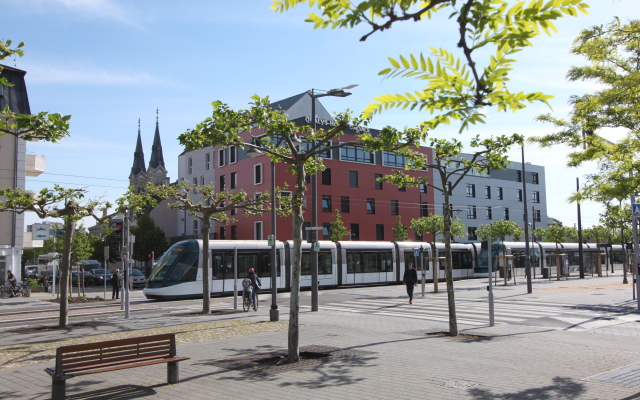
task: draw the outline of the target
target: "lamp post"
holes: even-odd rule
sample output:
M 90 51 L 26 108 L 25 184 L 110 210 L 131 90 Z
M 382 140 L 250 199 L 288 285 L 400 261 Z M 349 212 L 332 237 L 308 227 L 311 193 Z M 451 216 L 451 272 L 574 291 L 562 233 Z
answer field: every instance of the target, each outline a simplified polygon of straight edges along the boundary
M 272 302 L 270 310 L 270 321 L 279 321 L 279 311 L 277 303 L 277 268 L 276 245 L 276 207 L 275 184 L 275 163 L 272 159 L 271 164 L 271 240 L 270 268 L 271 280 L 271 294 Z M 265 153 L 256 148 L 251 148 L 245 153 L 249 156 L 253 158 L 264 154 Z M 294 147 L 298 147 L 303 142 L 295 135 L 291 137 L 291 141 Z M 280 146 L 284 138 L 280 137 L 276 146 Z M 257 145 L 257 140 L 252 137 L 252 144 Z
M 314 89 L 307 91 L 312 101 L 311 113 L 313 132 L 315 134 L 316 126 L 316 98 L 331 96 L 334 97 L 346 97 L 352 94 L 344 90 L 349 89 L 359 86 L 354 84 L 341 88 L 328 90 L 324 93 L 316 94 Z M 312 275 L 311 280 L 312 288 L 311 311 L 318 311 L 318 254 L 313 245 L 311 247 L 311 267 Z M 312 197 L 312 222 L 311 224 L 314 229 L 310 230 L 308 234 L 312 235 L 311 242 L 315 242 L 318 240 L 316 227 L 318 223 L 317 218 L 317 179 L 316 174 L 311 175 Z
M 528 237 L 528 215 L 526 183 L 526 175 L 524 153 L 524 146 L 521 146 L 522 163 L 521 167 L 522 171 L 521 173 L 522 177 L 523 191 L 524 216 L 525 244 L 525 269 L 527 277 L 527 293 L 530 294 L 532 293 L 531 259 Z

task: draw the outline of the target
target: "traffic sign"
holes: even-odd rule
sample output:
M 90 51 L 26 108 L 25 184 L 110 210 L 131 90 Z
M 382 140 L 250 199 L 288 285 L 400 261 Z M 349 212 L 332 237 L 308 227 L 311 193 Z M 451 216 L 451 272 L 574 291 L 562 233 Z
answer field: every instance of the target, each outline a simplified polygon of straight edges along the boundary
M 320 249 L 320 243 L 316 241 L 313 246 L 315 252 L 318 252 Z
M 420 249 L 416 248 L 412 249 L 414 250 L 414 255 L 415 257 L 419 257 L 420 253 Z
M 633 203 L 632 206 L 632 213 L 634 217 L 640 217 L 640 203 Z
M 275 240 L 274 235 L 268 235 L 268 246 L 273 246 L 275 242 Z

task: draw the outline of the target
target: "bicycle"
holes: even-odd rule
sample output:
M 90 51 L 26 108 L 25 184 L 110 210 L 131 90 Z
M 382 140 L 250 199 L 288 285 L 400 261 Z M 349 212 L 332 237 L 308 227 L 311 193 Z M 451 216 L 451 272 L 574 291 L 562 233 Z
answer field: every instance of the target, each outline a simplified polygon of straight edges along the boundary
M 250 311 L 249 310 L 252 306 L 251 301 L 251 297 L 253 289 L 252 284 L 250 279 L 245 279 L 242 281 L 243 291 L 243 310 L 246 312 Z
M 8 283 L 0 287 L 0 297 L 2 298 L 15 297 L 20 297 L 24 296 L 25 292 L 23 288 L 23 286 L 27 286 L 24 284 L 18 284 L 15 288 L 10 285 Z

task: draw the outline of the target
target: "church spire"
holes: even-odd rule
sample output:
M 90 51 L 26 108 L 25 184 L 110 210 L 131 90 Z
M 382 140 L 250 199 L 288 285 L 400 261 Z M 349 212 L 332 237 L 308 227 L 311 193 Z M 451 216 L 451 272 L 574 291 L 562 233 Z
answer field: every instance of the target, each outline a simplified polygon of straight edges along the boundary
M 158 116 L 158 108 L 156 111 L 156 126 L 151 156 L 149 164 L 149 171 L 154 170 L 160 167 L 166 169 L 163 157 L 162 145 L 161 144 L 159 129 Z
M 140 118 L 138 124 L 138 132 L 136 149 L 134 153 L 134 158 L 133 165 L 131 171 L 130 178 L 146 172 L 144 156 L 142 145 L 140 127 Z

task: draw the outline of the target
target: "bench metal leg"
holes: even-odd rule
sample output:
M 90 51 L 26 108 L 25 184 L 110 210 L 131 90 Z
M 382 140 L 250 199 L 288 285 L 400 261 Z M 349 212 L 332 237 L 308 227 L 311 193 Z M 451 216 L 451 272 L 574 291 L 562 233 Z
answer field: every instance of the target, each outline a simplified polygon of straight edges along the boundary
M 57 379 L 56 377 L 52 377 L 52 400 L 64 400 L 66 396 L 66 380 L 64 379 Z
M 168 383 L 173 384 L 175 384 L 179 382 L 179 369 L 178 362 L 172 361 L 174 362 L 169 362 L 167 363 Z

